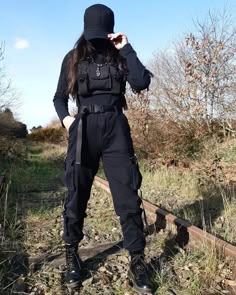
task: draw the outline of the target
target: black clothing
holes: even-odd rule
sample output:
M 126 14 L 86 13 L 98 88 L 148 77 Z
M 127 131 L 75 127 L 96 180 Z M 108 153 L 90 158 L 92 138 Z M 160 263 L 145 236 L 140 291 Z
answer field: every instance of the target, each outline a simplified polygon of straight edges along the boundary
M 137 191 L 141 183 L 141 176 L 135 159 L 132 141 L 128 121 L 121 109 L 121 96 L 109 94 L 97 94 L 87 97 L 80 96 L 79 99 L 81 108 L 78 113 L 69 129 L 69 134 L 67 156 L 65 162 L 65 184 L 68 189 L 68 194 L 65 201 L 64 220 L 64 239 L 67 244 L 72 244 L 79 243 L 83 237 L 83 225 L 86 214 L 86 210 L 94 177 L 97 172 L 100 158 L 102 158 L 105 173 L 109 183 L 113 199 L 114 207 L 116 212 L 119 217 L 124 237 L 124 247 L 130 251 L 134 251 L 143 250 L 145 246 L 145 239 L 143 230 L 141 202 L 139 197 Z M 127 80 L 134 90 L 139 91 L 148 87 L 150 82 L 150 77 L 149 73 L 138 59 L 136 54 L 130 44 L 126 44 L 120 51 L 120 55 L 124 57 L 128 69 Z M 53 100 L 55 108 L 61 121 L 69 115 L 68 108 L 68 95 L 65 94 L 68 85 L 67 76 L 68 71 L 67 64 L 70 53 L 65 56 L 63 61 L 57 89 Z M 102 109 L 106 109 L 106 112 L 85 112 L 80 120 L 80 110 L 86 106 L 90 109 L 94 109 L 94 105 L 100 105 Z M 81 162 L 76 160 L 76 150 L 79 150 L 81 154 Z M 104 58 L 98 54 L 97 58 Z M 83 121 L 83 127 L 81 132 L 81 125 Z M 79 135 L 79 133 L 82 137 L 82 141 Z
M 78 67 L 77 75 L 78 95 L 88 97 L 86 96 L 91 96 L 101 94 L 110 94 L 118 96 L 125 94 L 125 76 L 123 72 L 119 69 L 118 65 L 111 62 L 106 62 L 101 63 L 95 62 L 95 60 L 90 58 L 90 60 L 84 60 L 79 62 Z
M 139 252 L 131 253 L 131 260 L 130 267 L 128 273 L 128 277 L 136 290 L 142 293 L 150 293 L 152 290 L 152 284 L 151 284 L 147 270 L 146 264 L 144 258 L 144 253 L 145 252 L 141 251 Z
M 84 36 L 86 40 L 90 40 L 95 38 L 99 38 L 108 39 L 107 35 L 114 32 L 114 14 L 112 10 L 108 7 L 102 4 L 96 4 L 89 7 L 85 10 L 84 17 Z
M 67 269 L 65 277 L 65 281 L 67 285 L 68 288 L 73 288 L 78 287 L 81 283 L 81 274 L 82 262 L 77 252 L 78 252 L 78 244 L 70 245 L 65 244 L 66 252 L 66 261 Z
M 137 91 L 145 89 L 149 86 L 150 82 L 150 77 L 149 73 L 137 57 L 136 53 L 130 44 L 126 44 L 119 52 L 121 56 L 125 58 L 127 64 L 128 70 L 127 80 L 131 87 Z M 53 100 L 56 111 L 61 121 L 67 116 L 70 115 L 68 111 L 68 103 L 69 95 L 65 94 L 67 92 L 68 82 L 67 78 L 68 72 L 68 68 L 67 63 L 71 53 L 70 51 L 65 57 L 62 64 L 61 71 L 56 92 Z M 107 94 L 108 95 L 101 94 L 103 95 L 96 95 L 89 97 L 80 97 L 80 104 L 83 105 L 99 104 L 104 105 L 119 105 L 120 101 L 120 97 L 118 96 Z
M 120 107 L 109 105 L 99 105 L 95 104 L 95 105 L 84 106 L 80 106 L 79 108 L 78 117 L 78 122 L 79 120 L 77 131 L 76 153 L 76 161 L 75 163 L 80 165 L 82 161 L 81 155 L 82 147 L 83 124 L 84 119 L 84 115 L 89 114 L 95 114 L 109 112 L 115 112 L 117 113 L 122 112 L 122 108 Z
M 127 119 L 123 113 L 109 112 L 104 113 L 86 115 L 83 120 L 82 161 L 81 165 L 75 165 L 75 161 L 78 118 L 77 116 L 74 124 L 69 129 L 68 151 L 65 163 L 65 183 L 68 188 L 68 196 L 65 203 L 64 220 L 65 220 L 64 239 L 66 243 L 78 243 L 83 237 L 82 231 L 84 218 L 86 217 L 86 209 L 94 177 L 98 169 L 100 156 L 102 158 L 105 174 L 108 180 L 112 194 L 114 206 L 116 213 L 119 217 L 124 237 L 124 247 L 130 251 L 134 251 L 144 249 L 145 243 L 145 239 L 143 231 L 143 224 L 141 216 L 142 210 L 139 208 L 141 203 L 137 193 L 137 187 L 140 183 L 138 177 L 139 173 L 138 168 L 133 160 L 134 151 L 128 123 Z

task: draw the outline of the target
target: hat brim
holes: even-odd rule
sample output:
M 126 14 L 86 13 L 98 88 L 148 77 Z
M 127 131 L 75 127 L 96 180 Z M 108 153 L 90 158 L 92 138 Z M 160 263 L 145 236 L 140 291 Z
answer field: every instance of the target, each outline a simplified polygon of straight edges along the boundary
M 106 36 L 110 33 L 108 32 L 101 31 L 95 30 L 88 30 L 84 31 L 84 36 L 86 40 L 96 39 L 99 38 L 104 39 L 108 39 L 108 36 Z

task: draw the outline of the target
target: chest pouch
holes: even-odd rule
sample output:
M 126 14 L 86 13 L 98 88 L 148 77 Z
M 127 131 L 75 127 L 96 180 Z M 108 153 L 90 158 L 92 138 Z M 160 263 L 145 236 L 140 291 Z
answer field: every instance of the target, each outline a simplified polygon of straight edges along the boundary
M 118 68 L 114 65 L 106 63 L 100 64 L 94 62 L 90 63 L 85 61 L 79 63 L 78 68 L 78 94 L 82 96 L 86 96 L 98 94 L 105 94 L 109 93 L 117 95 L 123 94 L 123 90 L 125 83 L 120 74 Z
M 110 67 L 106 64 L 100 64 L 92 63 L 91 65 L 90 63 L 88 70 L 89 84 L 89 88 L 91 92 L 98 90 L 103 90 L 110 91 L 112 87 L 112 80 L 110 72 Z

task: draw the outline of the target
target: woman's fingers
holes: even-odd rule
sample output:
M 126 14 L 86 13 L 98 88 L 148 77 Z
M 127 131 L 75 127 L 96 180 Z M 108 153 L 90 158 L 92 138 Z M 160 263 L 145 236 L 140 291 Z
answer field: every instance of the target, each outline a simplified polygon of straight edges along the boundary
M 119 50 L 125 46 L 128 42 L 127 36 L 123 33 L 119 32 L 118 33 L 114 33 L 108 34 L 108 37 L 112 44 Z
M 116 33 L 112 33 L 108 34 L 108 38 L 111 40 L 113 40 L 119 37 L 122 37 L 124 34 L 120 32 Z

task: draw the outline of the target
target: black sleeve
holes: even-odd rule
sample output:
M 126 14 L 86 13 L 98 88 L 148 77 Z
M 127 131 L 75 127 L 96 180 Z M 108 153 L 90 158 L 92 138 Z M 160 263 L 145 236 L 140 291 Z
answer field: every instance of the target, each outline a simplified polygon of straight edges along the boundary
M 136 91 L 140 91 L 146 89 L 149 85 L 151 81 L 151 78 L 149 72 L 140 61 L 138 58 L 136 53 L 130 44 L 128 43 L 121 49 L 120 50 L 120 55 L 124 58 L 125 58 L 128 70 L 127 80 L 129 83 L 132 89 Z
M 67 93 L 68 81 L 67 76 L 68 78 L 68 64 L 69 52 L 64 58 L 62 63 L 61 70 L 57 86 L 56 92 L 53 99 L 54 106 L 63 127 L 64 127 L 63 122 L 62 122 L 65 117 L 69 115 L 68 106 L 69 95 L 65 93 Z

